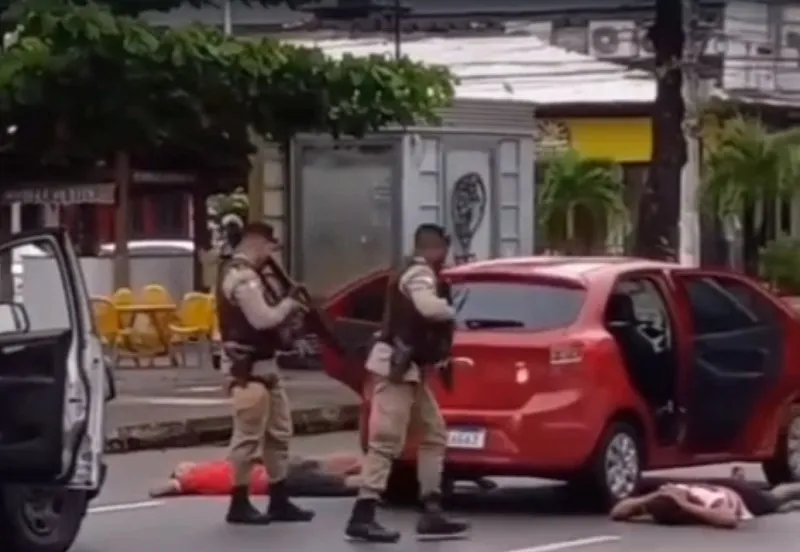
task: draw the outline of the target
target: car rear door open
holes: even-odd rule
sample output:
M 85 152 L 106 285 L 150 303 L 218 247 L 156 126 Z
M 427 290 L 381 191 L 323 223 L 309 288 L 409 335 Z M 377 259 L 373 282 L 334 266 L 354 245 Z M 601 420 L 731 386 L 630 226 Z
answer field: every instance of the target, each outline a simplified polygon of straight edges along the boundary
M 783 374 L 785 351 L 783 323 L 784 313 L 757 284 L 730 274 L 692 269 L 678 269 L 673 272 L 677 289 L 688 309 L 688 344 L 689 360 L 682 388 L 682 406 L 686 413 L 685 446 L 700 452 L 723 452 L 733 450 L 742 439 L 744 433 Z
M 96 483 L 98 462 L 85 447 L 90 418 L 91 385 L 86 365 L 88 344 L 87 328 L 91 327 L 90 313 L 80 270 L 66 234 L 61 230 L 44 230 L 15 235 L 0 244 L 0 267 L 8 267 L 16 249 L 35 247 L 45 253 L 27 273 L 21 289 L 9 294 L 10 286 L 0 284 L 0 417 L 0 481 L 70 484 L 78 471 L 85 484 Z M 79 455 L 90 461 L 86 466 L 80 466 Z M 9 278 L 9 273 L 0 273 L 0 281 Z M 105 373 L 102 364 L 98 368 Z

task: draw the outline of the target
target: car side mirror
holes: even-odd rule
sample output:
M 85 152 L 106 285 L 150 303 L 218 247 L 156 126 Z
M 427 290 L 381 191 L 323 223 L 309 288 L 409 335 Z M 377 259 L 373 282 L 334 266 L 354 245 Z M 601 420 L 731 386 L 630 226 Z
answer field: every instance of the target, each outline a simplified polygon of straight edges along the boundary
M 9 331 L 21 333 L 27 333 L 30 329 L 30 320 L 26 309 L 23 304 L 12 302 L 0 302 L 0 331 Z

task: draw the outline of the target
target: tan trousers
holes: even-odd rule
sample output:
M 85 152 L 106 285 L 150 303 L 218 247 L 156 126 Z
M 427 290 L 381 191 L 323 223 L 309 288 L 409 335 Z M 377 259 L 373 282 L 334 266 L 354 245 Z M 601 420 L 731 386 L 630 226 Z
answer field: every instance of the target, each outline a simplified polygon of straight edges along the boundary
M 375 376 L 374 393 L 372 397 L 369 423 L 368 450 L 363 462 L 362 475 L 362 485 L 359 495 L 363 498 L 378 498 L 386 489 L 393 462 L 403 451 L 407 434 L 411 431 L 421 430 L 422 437 L 418 454 L 417 469 L 421 496 L 440 492 L 446 444 L 446 426 L 438 405 L 429 387 L 424 383 L 394 383 L 383 377 Z
M 232 390 L 233 418 L 234 422 L 230 445 L 229 458 L 233 467 L 234 486 L 249 485 L 249 476 L 252 466 L 263 461 L 271 482 L 283 481 L 287 474 L 289 459 L 289 442 L 293 433 L 291 413 L 285 389 L 279 384 L 269 390 L 261 383 L 251 382 L 244 386 L 236 386 Z

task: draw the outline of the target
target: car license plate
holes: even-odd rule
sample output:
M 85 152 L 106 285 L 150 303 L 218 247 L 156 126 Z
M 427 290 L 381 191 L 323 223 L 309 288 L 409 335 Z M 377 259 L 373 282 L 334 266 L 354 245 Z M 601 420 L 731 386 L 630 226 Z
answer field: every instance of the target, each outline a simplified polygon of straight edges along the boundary
M 447 444 L 448 448 L 459 449 L 465 449 L 476 450 L 485 448 L 486 440 L 486 431 L 483 429 L 452 429 L 448 431 L 448 440 Z

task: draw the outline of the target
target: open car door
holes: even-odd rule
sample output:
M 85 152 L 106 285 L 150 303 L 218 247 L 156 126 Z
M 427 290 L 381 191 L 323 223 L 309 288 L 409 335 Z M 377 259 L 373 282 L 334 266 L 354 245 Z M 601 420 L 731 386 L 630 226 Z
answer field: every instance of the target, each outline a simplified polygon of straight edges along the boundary
M 364 365 L 372 343 L 374 334 L 380 329 L 385 303 L 385 297 L 390 275 L 389 269 L 372 273 L 352 283 L 333 294 L 322 307 L 333 323 L 334 330 L 339 341 L 348 350 L 349 355 L 345 356 L 331 347 L 322 344 L 322 359 L 326 374 L 344 384 L 360 395 L 364 393 L 364 385 L 367 375 Z
M 723 272 L 679 268 L 673 272 L 677 291 L 682 296 L 689 325 L 689 357 L 682 385 L 682 403 L 686 416 L 685 446 L 693 451 L 708 453 L 735 451 L 742 440 L 748 424 L 755 418 L 758 408 L 782 376 L 785 355 L 783 311 L 761 287 L 745 278 Z
M 110 383 L 100 343 L 95 333 L 90 305 L 80 266 L 66 233 L 58 228 L 14 235 L 0 244 L 0 311 L 14 316 L 0 316 L 0 481 L 13 483 L 60 484 L 76 489 L 97 490 L 102 480 L 103 428 L 103 408 Z M 9 287 L 9 265 L 25 266 L 22 252 L 38 250 L 36 263 Z

